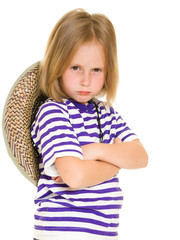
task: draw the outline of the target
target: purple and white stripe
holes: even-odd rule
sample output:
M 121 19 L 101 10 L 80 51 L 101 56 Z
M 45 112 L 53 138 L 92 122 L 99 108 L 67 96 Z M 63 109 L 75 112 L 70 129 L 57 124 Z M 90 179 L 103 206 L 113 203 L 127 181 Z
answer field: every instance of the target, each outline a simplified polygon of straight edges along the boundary
M 32 126 L 31 131 L 32 137 L 42 157 L 40 165 L 41 176 L 38 185 L 38 189 L 35 201 L 36 207 L 35 218 L 34 237 L 53 240 L 59 238 L 72 240 L 76 239 L 103 240 L 117 240 L 119 223 L 119 211 L 122 206 L 123 197 L 121 189 L 119 187 L 119 182 L 118 175 L 107 181 L 98 185 L 87 188 L 79 189 L 72 189 L 64 183 L 55 183 L 50 177 L 59 175 L 55 166 L 54 162 L 57 157 L 70 156 L 74 156 L 83 160 L 81 146 L 87 144 L 95 142 L 99 142 L 99 132 L 97 120 L 97 112 L 92 102 L 87 106 L 77 103 L 70 100 L 66 100 L 62 103 L 55 102 L 52 100 L 47 100 L 41 107 Z M 112 107 L 105 106 L 103 103 L 96 100 L 100 112 L 101 126 L 104 136 L 104 143 L 112 144 L 114 139 L 118 137 L 123 141 L 131 141 L 137 138 L 136 136 Z

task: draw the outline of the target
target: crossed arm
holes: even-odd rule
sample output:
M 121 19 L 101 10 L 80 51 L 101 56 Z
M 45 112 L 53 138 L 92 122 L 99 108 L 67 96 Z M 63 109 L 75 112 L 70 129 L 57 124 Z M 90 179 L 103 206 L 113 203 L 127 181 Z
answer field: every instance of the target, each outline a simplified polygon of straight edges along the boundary
M 105 181 L 111 178 L 118 173 L 120 168 L 130 169 L 141 168 L 146 166 L 148 161 L 148 156 L 144 148 L 138 139 L 131 142 L 122 143 L 120 139 L 116 139 L 113 144 L 95 143 L 89 144 L 82 147 L 83 155 L 85 161 L 75 157 L 63 157 L 55 159 L 55 164 L 61 177 L 56 179 L 57 183 L 62 178 L 64 182 L 72 188 L 82 188 L 91 186 L 96 185 Z

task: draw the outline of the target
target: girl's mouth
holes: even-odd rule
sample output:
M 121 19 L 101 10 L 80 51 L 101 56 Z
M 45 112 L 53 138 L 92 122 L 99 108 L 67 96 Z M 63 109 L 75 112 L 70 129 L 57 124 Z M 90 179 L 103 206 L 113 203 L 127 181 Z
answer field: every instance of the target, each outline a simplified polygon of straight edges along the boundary
M 87 95 L 91 93 L 88 91 L 78 91 L 78 94 L 81 95 Z

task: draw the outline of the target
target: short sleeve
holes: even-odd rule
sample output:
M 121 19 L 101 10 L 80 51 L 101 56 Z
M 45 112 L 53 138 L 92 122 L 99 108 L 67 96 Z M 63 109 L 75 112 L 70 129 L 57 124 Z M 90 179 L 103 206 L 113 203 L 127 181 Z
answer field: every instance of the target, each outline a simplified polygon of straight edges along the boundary
M 79 142 L 71 124 L 64 109 L 59 105 L 55 103 L 51 102 L 52 103 L 45 103 L 41 108 L 36 118 L 35 122 L 32 126 L 32 138 L 36 145 L 42 157 L 44 170 L 47 175 L 52 176 L 57 176 L 59 175 L 55 166 L 55 159 L 59 157 L 70 156 L 77 157 L 83 159 L 82 151 Z
M 127 124 L 123 119 L 118 113 L 119 112 L 115 112 L 116 120 L 116 138 L 120 138 L 122 142 L 128 142 L 138 139 L 137 135 L 129 128 Z

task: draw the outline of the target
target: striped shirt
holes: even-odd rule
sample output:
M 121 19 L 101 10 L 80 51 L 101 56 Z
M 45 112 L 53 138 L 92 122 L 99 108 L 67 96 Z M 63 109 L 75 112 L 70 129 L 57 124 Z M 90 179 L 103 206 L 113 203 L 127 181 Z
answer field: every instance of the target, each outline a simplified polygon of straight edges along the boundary
M 114 240 L 118 239 L 119 215 L 119 211 L 122 206 L 123 195 L 119 185 L 118 174 L 109 180 L 94 186 L 81 189 L 72 189 L 65 182 L 57 183 L 50 177 L 60 176 L 55 166 L 55 159 L 59 157 L 70 156 L 77 157 L 83 160 L 83 156 L 81 146 L 92 143 L 99 143 L 99 129 L 97 119 L 97 112 L 93 103 L 89 103 L 87 106 L 70 100 L 64 99 L 61 103 L 48 99 L 40 108 L 31 129 L 31 133 L 33 140 L 36 145 L 41 156 L 41 160 L 39 166 L 41 172 L 41 176 L 38 185 L 37 194 L 35 199 L 36 209 L 35 214 L 34 237 L 38 239 L 49 240 L 61 239 L 66 240 Z M 123 141 L 131 141 L 137 139 L 136 135 L 130 129 L 118 113 L 111 107 L 106 105 L 102 102 L 95 99 L 99 112 L 101 128 L 103 133 L 103 143 L 112 144 L 115 138 L 119 137 Z

